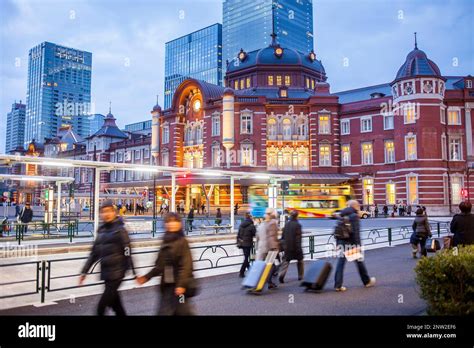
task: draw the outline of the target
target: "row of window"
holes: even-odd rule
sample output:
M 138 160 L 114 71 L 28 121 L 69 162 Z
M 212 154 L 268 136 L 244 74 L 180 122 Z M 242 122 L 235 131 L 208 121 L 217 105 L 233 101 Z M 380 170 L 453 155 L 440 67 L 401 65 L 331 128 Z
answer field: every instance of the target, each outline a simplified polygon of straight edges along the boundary
M 123 152 L 116 152 L 114 155 L 113 152 L 110 156 L 110 162 L 116 163 L 120 163 L 126 161 L 134 161 L 141 160 L 142 158 L 142 153 L 144 159 L 148 159 L 150 156 L 150 151 L 148 148 L 144 148 L 146 149 L 131 150 Z M 133 154 L 133 158 L 132 160 L 132 156 Z
M 150 180 L 152 177 L 152 173 L 148 172 L 143 172 L 124 170 L 114 170 L 110 172 L 110 181 L 113 182 L 135 181 Z

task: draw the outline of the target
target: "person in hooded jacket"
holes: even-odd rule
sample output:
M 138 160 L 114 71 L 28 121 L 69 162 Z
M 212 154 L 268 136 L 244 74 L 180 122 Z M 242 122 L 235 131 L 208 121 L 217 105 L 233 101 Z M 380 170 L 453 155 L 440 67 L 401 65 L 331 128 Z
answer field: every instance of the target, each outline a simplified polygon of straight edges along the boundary
M 290 214 L 290 219 L 285 225 L 283 230 L 281 242 L 282 242 L 284 254 L 283 261 L 280 268 L 279 279 L 280 283 L 284 283 L 284 279 L 288 269 L 291 260 L 297 260 L 298 280 L 302 280 L 304 273 L 303 253 L 302 246 L 302 227 L 298 220 L 298 212 L 293 210 Z
M 253 244 L 253 239 L 256 234 L 256 229 L 250 213 L 246 213 L 245 218 L 240 225 L 237 236 L 237 246 L 242 249 L 244 256 L 244 260 L 240 269 L 239 276 L 243 278 L 245 275 L 245 271 L 249 268 L 250 264 L 250 255 Z
M 190 247 L 183 233 L 181 217 L 175 213 L 168 213 L 164 219 L 165 225 L 165 232 L 158 256 L 156 260 L 154 268 L 145 275 L 137 278 L 138 284 L 144 284 L 152 278 L 157 276 L 161 276 L 161 281 L 159 289 L 161 294 L 158 315 L 194 315 L 188 295 L 194 286 L 193 267 L 193 262 Z
M 412 226 L 413 230 L 413 234 L 410 238 L 410 242 L 412 246 L 412 254 L 413 258 L 417 258 L 418 246 L 420 244 L 420 256 L 427 256 L 426 245 L 426 240 L 432 236 L 431 230 L 428 221 L 428 219 L 424 212 L 422 208 L 418 208 L 416 211 L 416 216 Z
M 340 214 L 341 218 L 348 216 L 351 226 L 351 231 L 349 239 L 345 240 L 337 240 L 337 246 L 340 251 L 335 274 L 335 291 L 342 292 L 347 290 L 347 288 L 343 286 L 343 277 L 344 267 L 347 260 L 343 251 L 347 251 L 348 248 L 355 248 L 353 247 L 361 248 L 360 227 L 360 219 L 359 214 L 360 210 L 360 206 L 357 200 L 348 200 L 346 208 L 342 210 Z M 364 261 L 360 259 L 355 261 L 360 277 L 365 287 L 369 288 L 374 286 L 376 282 L 376 277 L 369 277 Z
M 125 276 L 126 272 L 130 267 L 135 275 L 135 272 L 131 255 L 132 251 L 129 236 L 122 219 L 118 215 L 113 203 L 111 200 L 106 200 L 102 205 L 100 209 L 100 215 L 103 222 L 98 229 L 96 238 L 89 256 L 82 270 L 79 283 L 83 283 L 89 270 L 96 262 L 100 260 L 101 272 L 101 278 L 105 283 L 105 289 L 99 301 L 96 313 L 100 316 L 104 315 L 107 307 L 113 308 L 117 316 L 124 316 L 126 314 L 121 301 L 118 289 Z
M 464 245 L 470 245 L 474 244 L 474 215 L 471 213 L 472 209 L 472 203 L 468 202 L 460 202 L 459 207 L 461 213 L 454 216 L 451 222 L 450 227 L 451 232 L 454 234 L 453 239 L 453 246 Z

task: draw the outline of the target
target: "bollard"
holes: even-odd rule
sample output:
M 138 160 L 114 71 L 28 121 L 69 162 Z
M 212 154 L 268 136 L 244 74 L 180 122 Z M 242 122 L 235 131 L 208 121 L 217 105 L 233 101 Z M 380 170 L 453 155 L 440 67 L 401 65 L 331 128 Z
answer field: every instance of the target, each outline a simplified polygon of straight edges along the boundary
M 156 219 L 153 219 L 152 224 L 152 235 L 153 239 L 155 237 L 156 227 L 156 221 L 157 223 Z
M 45 277 L 46 265 L 46 261 L 43 260 L 41 263 L 41 303 L 44 303 L 45 301 Z
M 309 252 L 310 250 L 311 259 L 313 259 L 314 251 L 314 236 L 309 236 Z
M 437 222 L 437 232 L 439 238 L 440 236 L 440 222 Z
M 390 226 L 388 229 L 388 240 L 389 246 L 392 246 L 392 229 Z

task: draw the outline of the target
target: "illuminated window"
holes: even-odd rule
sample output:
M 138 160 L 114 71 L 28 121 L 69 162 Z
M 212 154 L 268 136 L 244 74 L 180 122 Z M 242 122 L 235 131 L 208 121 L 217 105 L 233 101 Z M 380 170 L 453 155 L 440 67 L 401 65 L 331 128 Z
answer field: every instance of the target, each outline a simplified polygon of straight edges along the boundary
M 280 89 L 280 97 L 285 98 L 287 97 L 287 90 L 285 89 Z
M 276 78 L 276 82 L 277 86 L 281 86 L 282 84 L 282 77 L 281 75 L 277 75 Z
M 392 205 L 396 203 L 396 187 L 394 183 L 387 183 L 386 186 L 386 203 Z
M 308 77 L 305 77 L 305 84 L 306 88 L 308 88 L 309 90 L 310 86 L 310 82 Z
M 372 178 L 367 178 L 363 179 L 363 204 L 366 205 L 370 205 L 374 203 L 374 183 Z
M 351 164 L 351 158 L 350 145 L 345 144 L 347 145 L 341 145 L 342 159 L 342 166 L 350 166 Z
M 276 137 L 277 133 L 277 127 L 276 120 L 272 118 L 268 120 L 267 129 L 267 135 L 269 139 L 273 139 Z
M 451 125 L 461 125 L 461 121 L 460 112 L 459 110 L 448 110 L 448 124 Z
M 242 79 L 240 81 L 240 89 L 244 89 L 245 87 L 245 81 L 246 80 Z
M 267 81 L 269 86 L 273 86 L 274 82 L 273 79 L 273 75 L 272 77 L 271 75 L 267 77 Z
M 452 161 L 457 161 L 462 160 L 462 158 L 461 139 L 457 138 L 454 138 L 449 140 L 449 159 Z
M 246 80 L 246 88 L 250 88 L 251 84 L 251 80 L 250 77 L 247 77 Z
M 319 148 L 319 165 L 322 166 L 330 166 L 331 164 L 331 159 L 330 146 L 328 145 L 320 145 Z
M 291 139 L 292 131 L 292 127 L 291 120 L 287 118 L 286 117 L 283 121 L 282 126 L 283 135 L 284 139 L 288 140 Z
M 315 87 L 315 80 L 313 79 L 311 79 L 311 87 L 314 91 Z
M 319 134 L 330 134 L 330 116 L 326 114 L 322 115 L 319 115 Z
M 285 85 L 288 86 L 291 84 L 291 76 L 287 75 L 285 75 Z
M 372 130 L 372 117 L 370 116 L 366 117 L 362 117 L 360 123 L 361 121 L 361 132 L 371 132 Z
M 384 142 L 385 150 L 385 163 L 394 163 L 395 161 L 395 154 L 394 141 L 392 140 L 387 140 Z
M 415 123 L 416 121 L 415 105 L 410 103 L 404 106 L 404 123 L 407 124 Z
M 414 136 L 406 136 L 405 139 L 406 156 L 406 160 L 416 160 L 417 158 L 417 151 L 416 136 L 412 135 Z
M 452 204 L 459 204 L 462 200 L 461 189 L 462 191 L 462 177 L 458 176 L 451 176 L 451 191 Z
M 246 112 L 242 111 L 241 116 L 241 123 L 240 121 L 241 127 L 241 131 L 240 129 L 241 134 L 252 134 L 253 129 L 252 118 L 252 113 L 247 111 Z
M 419 203 L 418 200 L 418 185 L 417 176 L 412 175 L 407 177 L 407 187 L 408 191 L 407 198 L 408 204 L 415 204 Z
M 234 89 L 237 90 L 238 90 L 239 86 L 239 84 L 238 80 L 235 80 L 234 83 Z
M 371 142 L 364 142 L 366 143 L 362 143 L 362 164 L 367 165 L 373 164 L 373 146 Z
M 277 151 L 274 147 L 271 147 L 267 148 L 267 154 L 266 158 L 267 164 L 267 169 L 270 170 L 274 170 L 278 169 L 277 158 Z

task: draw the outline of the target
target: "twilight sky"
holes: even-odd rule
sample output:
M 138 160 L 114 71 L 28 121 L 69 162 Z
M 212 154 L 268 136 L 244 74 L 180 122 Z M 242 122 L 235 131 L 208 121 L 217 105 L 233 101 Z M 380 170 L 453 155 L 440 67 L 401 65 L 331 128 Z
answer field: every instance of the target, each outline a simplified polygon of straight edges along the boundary
M 222 23 L 222 0 L 216 0 L 11 0 L 0 0 L 0 153 L 4 152 L 4 138 L 7 113 L 16 99 L 26 101 L 28 50 L 43 41 L 47 41 L 92 52 L 92 99 L 96 112 L 106 114 L 110 100 L 119 126 L 147 119 L 159 93 L 161 106 L 163 103 L 165 42 L 217 22 Z M 440 68 L 443 75 L 474 75 L 474 38 L 471 21 L 474 16 L 474 0 L 313 0 L 315 51 L 323 63 L 333 92 L 372 85 L 391 81 L 413 45 L 413 32 L 418 31 L 418 45 Z

